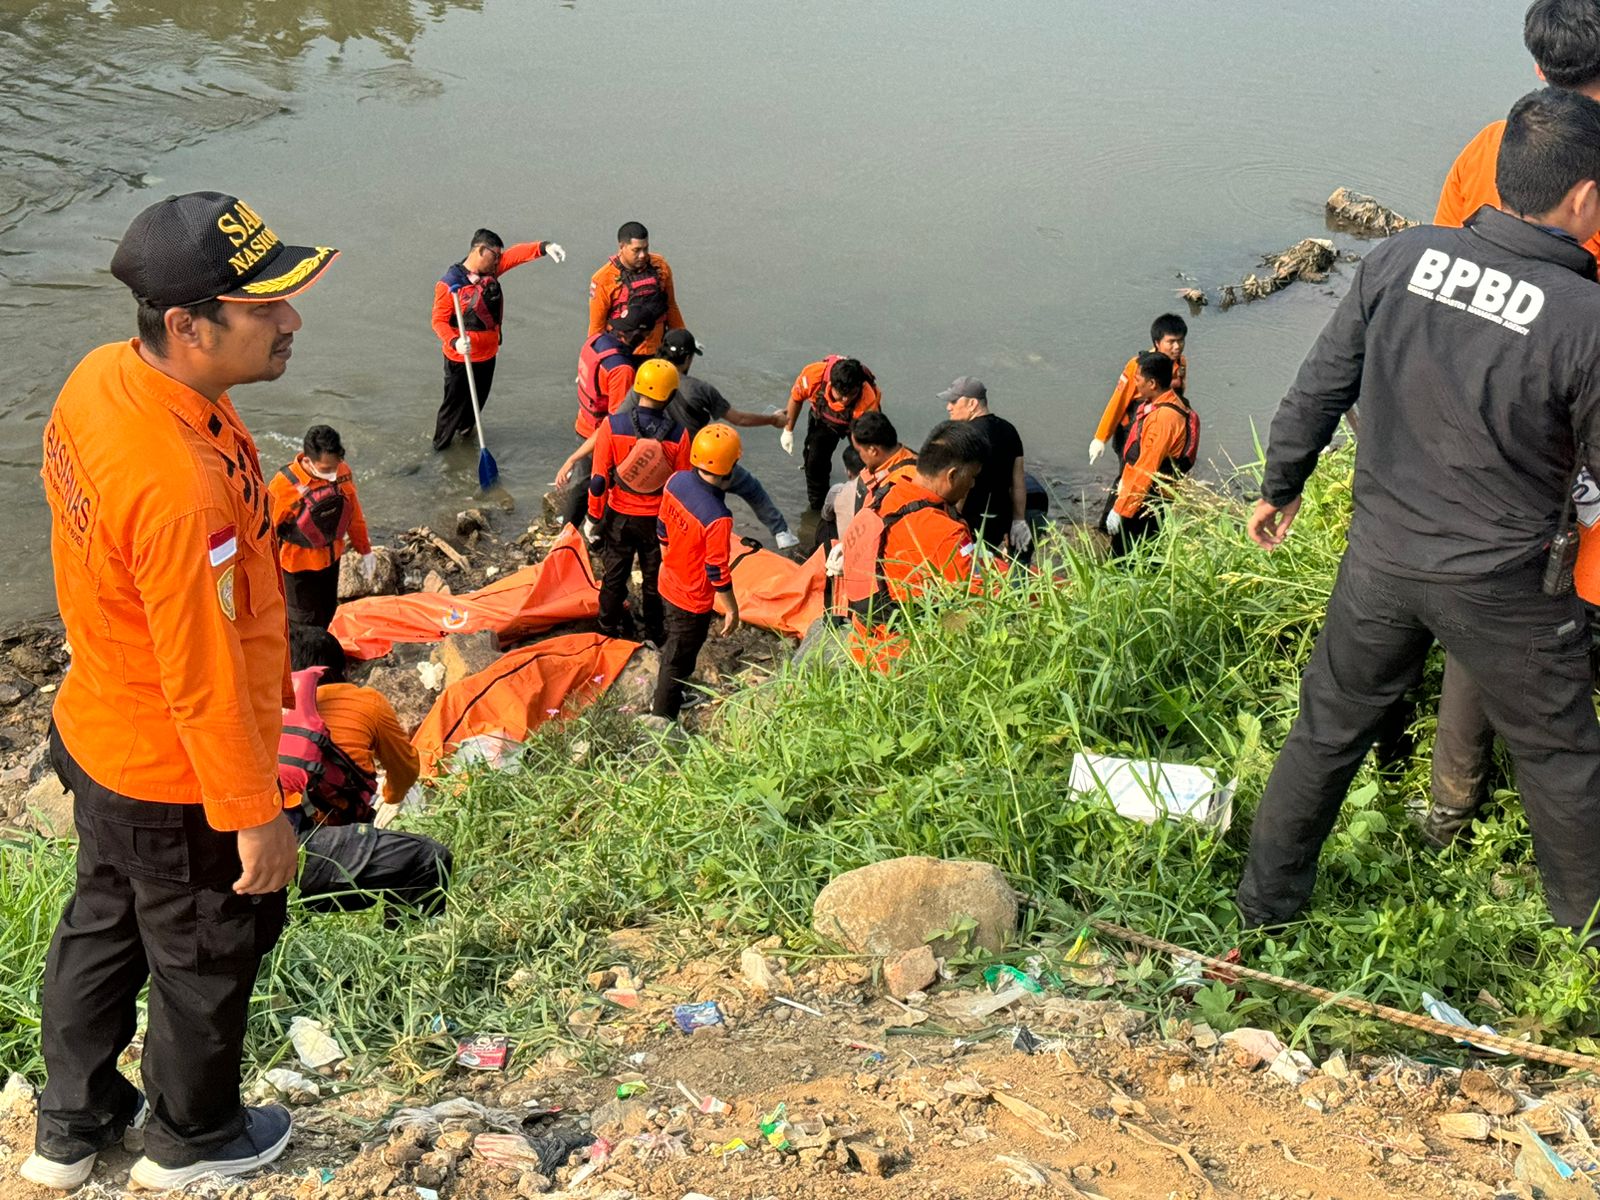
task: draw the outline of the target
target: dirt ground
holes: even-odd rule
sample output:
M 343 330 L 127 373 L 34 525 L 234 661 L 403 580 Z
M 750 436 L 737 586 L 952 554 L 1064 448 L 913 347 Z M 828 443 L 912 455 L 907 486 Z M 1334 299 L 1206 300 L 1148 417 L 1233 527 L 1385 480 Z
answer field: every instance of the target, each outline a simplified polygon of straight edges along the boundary
M 1518 1144 L 1495 1136 L 1474 1142 L 1445 1134 L 1440 1116 L 1471 1112 L 1512 1139 L 1512 1106 L 1574 1158 L 1600 1112 L 1600 1088 L 1502 1066 L 1474 1073 L 1464 1094 L 1461 1072 L 1382 1055 L 1335 1059 L 1297 1085 L 1264 1069 L 1248 1053 L 1184 1022 L 1162 1029 L 1147 1014 L 1106 1001 L 1041 996 L 982 1021 L 956 1016 L 988 993 L 940 986 L 905 1008 L 885 998 L 866 964 L 836 960 L 802 967 L 770 958 L 782 994 L 822 1012 L 820 1017 L 787 1006 L 746 982 L 731 951 L 678 964 L 649 961 L 647 938 L 617 937 L 617 963 L 629 965 L 639 988 L 636 1008 L 603 999 L 604 977 L 570 1021 L 580 1051 L 557 1051 L 499 1073 L 453 1069 L 438 1098 L 469 1098 L 484 1110 L 427 1130 L 384 1131 L 383 1121 L 408 1102 L 375 1085 L 295 1109 L 298 1134 L 276 1169 L 241 1182 L 197 1186 L 188 1193 L 237 1200 L 431 1200 L 494 1200 L 543 1194 L 724 1200 L 1051 1196 L 1194 1200 L 1209 1196 L 1301 1200 L 1594 1195 L 1585 1181 L 1536 1190 L 1515 1178 Z M 480 1134 L 495 1128 L 537 1140 L 555 1133 L 600 1135 L 610 1158 L 583 1178 L 586 1150 L 558 1168 L 486 1159 Z M 32 1101 L 21 1100 L 0 1118 L 0 1195 L 7 1200 L 44 1200 L 48 1194 L 14 1177 L 31 1144 Z M 719 1029 L 685 1036 L 671 1024 L 674 1004 L 715 999 L 726 1021 Z M 120 1197 L 131 1155 L 107 1153 L 82 1197 Z M 760 1126 L 781 1102 L 788 1122 L 774 1147 Z M 1020 1023 L 1044 1044 L 1030 1055 L 1012 1045 Z

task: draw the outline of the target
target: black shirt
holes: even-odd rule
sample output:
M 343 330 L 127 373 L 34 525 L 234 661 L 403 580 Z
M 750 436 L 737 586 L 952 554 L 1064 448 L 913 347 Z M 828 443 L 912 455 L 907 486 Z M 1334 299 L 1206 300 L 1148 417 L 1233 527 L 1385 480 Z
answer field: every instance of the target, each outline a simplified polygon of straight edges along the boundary
M 704 426 L 725 416 L 731 406 L 716 387 L 698 378 L 688 375 L 681 375 L 677 393 L 666 407 L 667 413 L 693 437 Z
M 972 424 L 984 434 L 988 447 L 984 465 L 962 508 L 962 513 L 975 532 L 992 548 L 998 548 L 1007 535 L 1016 516 L 1013 511 L 1013 487 L 1015 462 L 1025 454 L 1022 441 L 1014 425 L 1002 417 L 989 413 L 973 419 Z
M 1582 248 L 1491 207 L 1483 207 L 1460 230 L 1424 226 L 1397 233 L 1365 258 L 1344 298 L 1303 364 L 1272 423 L 1262 495 L 1279 508 L 1297 497 L 1343 414 L 1359 400 L 1363 422 L 1357 444 L 1349 549 L 1400 575 L 1426 579 L 1490 576 L 1536 560 L 1554 534 L 1580 453 L 1593 471 L 1600 463 L 1600 298 L 1593 258 Z

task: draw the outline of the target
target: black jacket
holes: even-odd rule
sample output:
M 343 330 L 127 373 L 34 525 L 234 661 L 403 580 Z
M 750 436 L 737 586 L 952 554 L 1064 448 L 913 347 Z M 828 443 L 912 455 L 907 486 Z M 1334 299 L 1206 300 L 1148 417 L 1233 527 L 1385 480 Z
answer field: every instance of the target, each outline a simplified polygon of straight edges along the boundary
M 1600 292 L 1591 255 L 1574 241 L 1485 206 L 1460 229 L 1422 226 L 1391 237 L 1360 265 L 1351 288 L 1315 343 L 1272 422 L 1262 496 L 1278 507 L 1296 498 L 1347 409 L 1361 403 L 1349 546 L 1374 564 L 1414 578 L 1477 578 L 1496 574 L 1536 559 L 1555 532 L 1581 443 L 1592 471 L 1600 467 Z

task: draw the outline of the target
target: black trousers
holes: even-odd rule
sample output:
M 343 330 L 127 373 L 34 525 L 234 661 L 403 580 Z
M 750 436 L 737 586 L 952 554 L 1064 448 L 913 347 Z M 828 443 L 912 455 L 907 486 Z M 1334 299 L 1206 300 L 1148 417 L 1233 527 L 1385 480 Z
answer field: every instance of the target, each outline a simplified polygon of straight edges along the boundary
M 1600 727 L 1592 705 L 1588 614 L 1575 596 L 1550 597 L 1541 593 L 1539 563 L 1500 576 L 1445 584 L 1403 578 L 1363 562 L 1354 550 L 1346 554 L 1328 605 L 1326 622 L 1302 679 L 1300 711 L 1270 777 L 1252 828 L 1249 855 L 1237 897 L 1241 913 L 1252 924 L 1278 924 L 1298 915 L 1313 891 L 1319 851 L 1333 826 L 1351 781 L 1393 706 L 1419 681 L 1430 644 L 1436 637 L 1478 687 L 1486 714 L 1513 754 L 1549 909 L 1559 924 L 1582 927 L 1600 896 Z
M 805 478 L 808 506 L 811 511 L 820 512 L 830 484 L 834 455 L 847 434 L 847 430 L 819 419 L 814 412 L 808 412 L 807 425 L 802 453 L 802 461 Z
M 599 599 L 599 627 L 609 636 L 620 636 L 624 631 L 625 607 L 633 565 L 637 559 L 642 579 L 642 628 L 634 631 L 660 645 L 664 638 L 662 602 L 657 588 L 661 559 L 656 517 L 623 514 L 612 511 L 604 517 L 601 531 L 603 568 Z
M 326 568 L 311 571 L 283 572 L 288 620 L 292 623 L 308 625 L 326 629 L 332 620 L 338 605 L 337 597 L 340 568 L 338 562 Z
M 64 909 L 48 954 L 43 985 L 41 1043 L 48 1074 L 37 1117 L 36 1149 L 51 1158 L 70 1162 L 114 1143 L 136 1108 L 138 1095 L 116 1066 L 135 1033 L 136 997 L 149 982 L 148 1021 L 141 1067 L 150 1113 L 144 1152 L 163 1167 L 185 1166 L 201 1160 L 243 1132 L 240 1067 L 248 1007 L 261 958 L 275 945 L 286 919 L 286 891 L 259 897 L 235 895 L 231 889 L 241 870 L 236 834 L 211 830 L 201 805 L 157 803 L 123 797 L 94 783 L 71 758 L 52 727 L 51 757 L 64 786 L 72 792 L 78 837 L 76 889 Z
M 474 430 L 474 420 L 466 365 L 446 357 L 444 361 L 444 389 L 433 438 L 433 449 L 444 450 L 457 434 L 471 434 Z M 496 357 L 471 363 L 481 413 L 487 406 L 495 372 Z
M 652 710 L 653 715 L 675 719 L 683 706 L 684 686 L 693 674 L 699 653 L 707 639 L 715 615 L 714 611 L 695 613 L 681 608 L 669 601 L 664 601 L 665 642 L 662 648 Z
M 299 884 L 303 906 L 312 911 L 359 911 L 386 900 L 385 924 L 394 927 L 403 914 L 396 907 L 414 910 L 425 916 L 437 915 L 444 909 L 453 856 L 448 847 L 425 835 L 377 828 L 367 823 L 340 826 L 309 825 L 301 829 L 300 842 L 305 851 Z

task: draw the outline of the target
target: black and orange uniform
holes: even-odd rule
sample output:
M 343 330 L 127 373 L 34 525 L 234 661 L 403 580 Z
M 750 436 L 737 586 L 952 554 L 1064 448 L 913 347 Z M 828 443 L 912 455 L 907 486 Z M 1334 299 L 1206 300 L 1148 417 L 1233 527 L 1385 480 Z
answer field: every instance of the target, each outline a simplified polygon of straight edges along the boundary
M 941 580 L 953 583 L 978 580 L 976 537 L 958 509 L 922 485 L 913 473 L 898 473 L 875 490 L 865 506 L 855 515 L 844 536 L 843 596 L 857 622 L 867 627 L 882 626 L 902 602 L 920 596 L 931 581 Z
M 662 256 L 650 252 L 645 264 L 637 269 L 628 269 L 621 264 L 619 256 L 614 255 L 591 277 L 589 297 L 589 337 L 610 329 L 640 335 L 634 350 L 637 362 L 654 356 L 666 330 L 686 328 L 676 300 L 672 271 Z
M 1171 481 L 1189 473 L 1198 459 L 1200 428 L 1198 415 L 1182 396 L 1169 389 L 1142 406 L 1129 431 L 1122 455 L 1123 469 L 1112 508 L 1122 518 L 1120 530 L 1112 538 L 1112 552 L 1117 556 L 1126 553 L 1133 543 L 1152 534 L 1159 526 L 1159 511 L 1152 503 L 1152 492 L 1160 493 L 1163 481 Z
M 1446 844 L 1471 823 L 1491 797 L 1494 732 L 1477 685 L 1450 655 L 1446 656 L 1432 763 L 1432 805 L 1423 836 L 1437 845 Z M 1457 156 L 1442 187 L 1434 219 L 1435 225 L 1460 227 L 1486 204 L 1499 208 L 1500 199 L 1495 180 L 1497 159 L 1506 123 L 1500 119 L 1483 128 Z M 1590 605 L 1600 606 L 1600 536 L 1593 528 L 1597 511 L 1593 500 L 1585 506 L 1583 492 L 1594 492 L 1586 472 L 1578 487 L 1579 554 L 1574 576 L 1577 595 Z M 1600 259 L 1600 234 L 1584 245 L 1591 254 Z
M 332 817 L 312 804 L 308 813 L 301 793 L 285 792 L 285 807 L 296 817 L 299 839 L 305 853 L 298 885 L 303 906 L 312 911 L 358 911 L 375 905 L 380 897 L 392 902 L 383 915 L 386 927 L 396 927 L 406 909 L 432 916 L 443 910 L 453 857 L 448 847 L 426 835 L 374 827 L 369 806 L 354 819 Z M 305 723 L 304 704 L 308 700 L 333 746 L 370 785 L 382 766 L 382 804 L 399 804 L 419 776 L 419 758 L 388 699 L 375 689 L 342 682 L 315 684 L 309 696 L 303 696 L 306 675 L 320 675 L 320 670 L 296 672 L 297 710 L 286 715 L 286 726 Z
M 622 635 L 628 583 L 636 559 L 641 573 L 643 636 L 660 644 L 664 639 L 662 607 L 657 585 L 661 559 L 656 523 L 666 483 L 673 473 L 688 468 L 689 434 L 664 409 L 635 405 L 625 411 L 611 414 L 598 428 L 589 492 L 588 515 L 601 526 L 603 570 L 599 600 L 599 626 L 609 637 Z
M 580 353 L 576 378 L 578 406 L 574 429 L 581 444 L 595 435 L 601 421 L 611 413 L 620 411 L 631 389 L 636 370 L 636 363 L 626 345 L 609 331 L 590 335 Z M 576 526 L 583 518 L 592 464 L 592 455 L 575 460 L 570 488 L 562 503 L 564 516 L 567 522 Z
M 341 462 L 334 481 L 323 480 L 312 472 L 302 454 L 275 474 L 268 486 L 273 524 L 279 540 L 279 562 L 283 575 L 289 621 L 327 628 L 336 610 L 340 563 L 347 541 L 361 556 L 372 552 L 369 534 L 349 467 Z
M 493 272 L 472 273 L 460 261 L 447 269 L 435 287 L 430 324 L 444 346 L 444 391 L 433 440 L 435 450 L 447 447 L 456 435 L 473 432 L 474 425 L 466 367 L 454 343 L 462 331 L 458 330 L 454 300 L 460 299 L 480 409 L 487 405 L 494 377 L 496 358 L 503 339 L 504 299 L 499 277 L 516 267 L 544 255 L 548 242 L 522 242 L 505 247 Z
M 652 710 L 654 715 L 675 719 L 681 710 L 684 685 L 692 674 L 713 619 L 715 594 L 731 591 L 730 554 L 733 521 L 722 489 L 716 488 L 691 469 L 675 473 L 665 486 L 656 527 L 661 548 L 659 590 L 663 602 L 665 635 Z
M 1134 355 L 1126 364 L 1108 401 L 1094 435 L 1095 440 L 1109 444 L 1120 459 L 1139 406 L 1133 402 L 1134 388 L 1138 373 L 1138 356 Z M 1187 364 L 1185 355 L 1179 354 L 1173 361 L 1172 390 L 1181 397 L 1185 391 Z
M 867 501 L 872 492 L 889 480 L 908 474 L 915 469 L 917 458 L 916 451 L 901 445 L 875 471 L 863 470 L 858 477 L 841 485 L 832 501 L 832 531 L 826 534 L 829 539 L 843 536 L 855 514 Z M 819 527 L 819 545 L 823 542 L 829 514 L 824 512 L 824 521 Z
M 40 1106 L 37 1150 L 68 1161 L 99 1148 L 102 1125 L 131 1116 L 138 1095 L 115 1067 L 135 1031 L 137 996 L 150 983 L 142 1080 L 153 1115 L 146 1150 L 163 1162 L 194 1161 L 237 1137 L 245 1124 L 239 1097 L 239 1053 L 259 957 L 272 947 L 285 923 L 286 892 L 251 897 L 232 893 L 241 869 L 235 832 L 281 819 L 276 750 L 289 684 L 285 613 L 267 493 L 255 444 L 227 396 L 213 402 L 150 365 L 133 341 L 90 352 L 68 378 L 45 427 L 43 481 L 51 512 L 51 551 L 58 605 L 74 655 L 52 710 L 51 760 L 73 800 L 79 841 L 77 890 L 66 906 L 45 966 L 42 1044 L 51 1075 Z
M 820 512 L 828 490 L 834 456 L 839 446 L 848 436 L 851 422 L 862 413 L 881 409 L 881 393 L 871 372 L 867 371 L 860 396 L 851 403 L 834 394 L 828 379 L 833 367 L 843 356 L 834 355 L 808 365 L 801 371 L 791 389 L 790 403 L 805 405 L 809 410 L 802 460 L 806 483 L 808 506 L 813 512 Z

